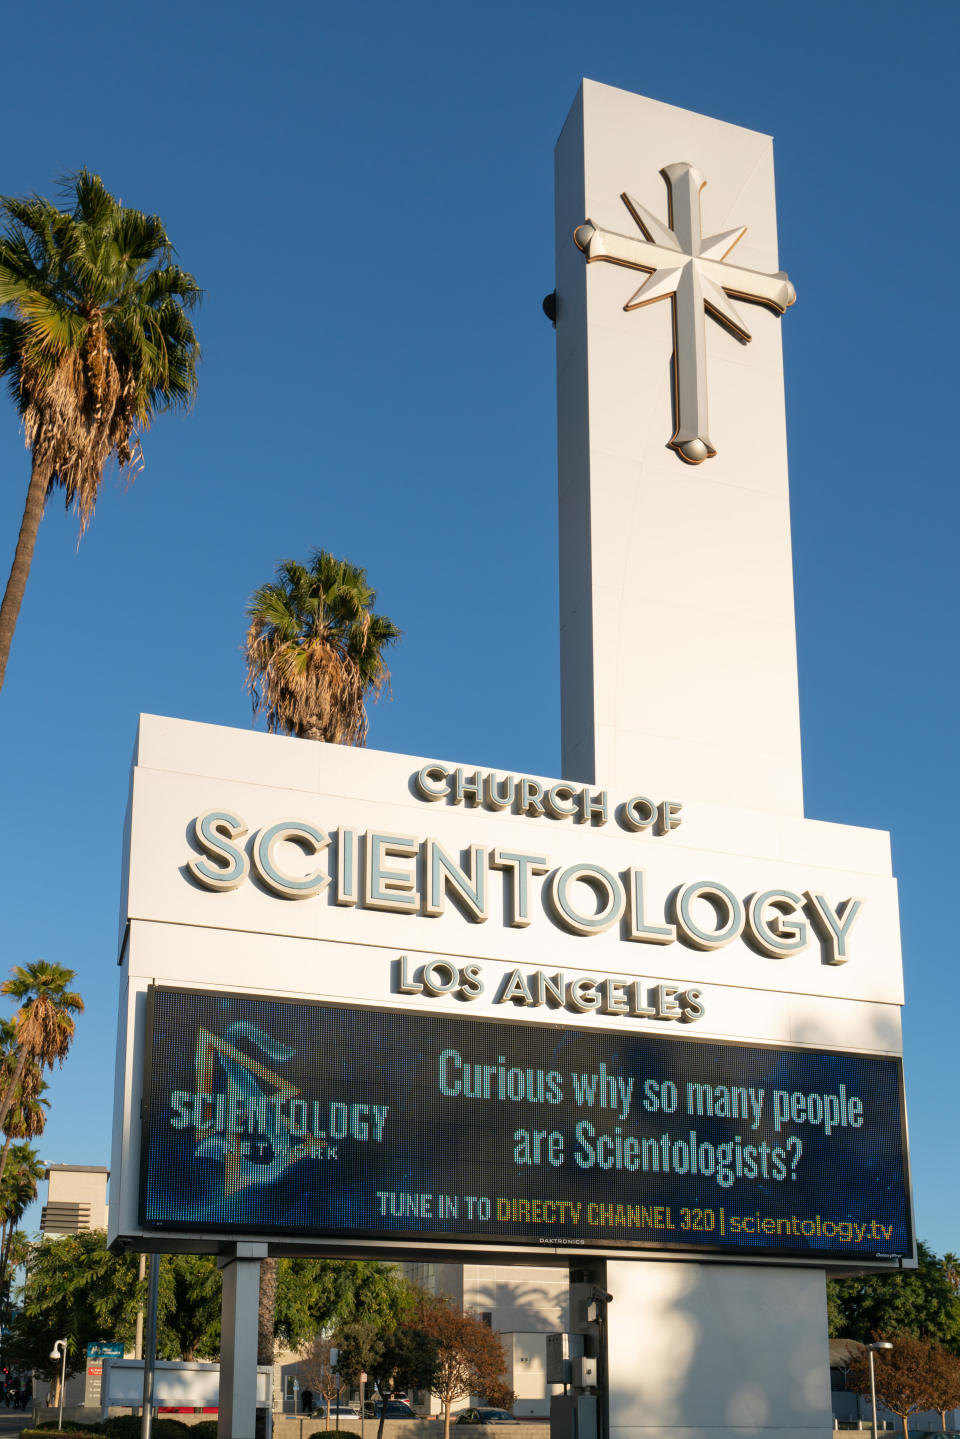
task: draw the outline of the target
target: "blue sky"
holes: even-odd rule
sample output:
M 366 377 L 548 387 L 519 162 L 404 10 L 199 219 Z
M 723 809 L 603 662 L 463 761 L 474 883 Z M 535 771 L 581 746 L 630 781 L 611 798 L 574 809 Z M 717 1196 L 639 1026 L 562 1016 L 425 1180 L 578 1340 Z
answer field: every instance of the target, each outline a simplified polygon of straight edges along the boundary
M 0 707 L 4 966 L 42 957 L 74 967 L 88 1005 L 67 1067 L 51 1081 L 52 1114 L 39 1148 L 49 1162 L 108 1164 L 117 978 L 115 948 L 122 819 L 138 711 L 240 726 L 251 723 L 240 654 L 246 598 L 280 560 L 320 545 L 367 567 L 383 608 L 406 632 L 394 662 L 393 700 L 372 712 L 372 745 L 519 772 L 560 772 L 553 333 L 539 306 L 553 282 L 552 148 L 582 74 L 775 135 L 782 260 L 800 294 L 784 331 L 807 814 L 891 831 L 902 896 L 908 1093 L 918 1233 L 939 1250 L 958 1249 L 955 1013 L 959 991 L 950 918 L 956 884 L 956 471 L 957 57 L 960 13 L 953 0 L 655 5 L 546 3 L 272 4 L 75 5 L 51 0 L 41 25 L 26 6 L 4 15 L 6 142 L 0 163 L 0 191 L 53 193 L 58 175 L 88 165 L 127 203 L 162 214 L 183 262 L 207 291 L 198 322 L 205 353 L 198 402 L 190 416 L 161 419 L 145 441 L 147 468 L 127 491 L 109 478 L 86 539 L 54 500 L 45 519 Z M 0 559 L 6 577 L 29 473 L 13 407 L 0 402 Z M 467 668 L 461 636 L 472 622 L 476 663 Z

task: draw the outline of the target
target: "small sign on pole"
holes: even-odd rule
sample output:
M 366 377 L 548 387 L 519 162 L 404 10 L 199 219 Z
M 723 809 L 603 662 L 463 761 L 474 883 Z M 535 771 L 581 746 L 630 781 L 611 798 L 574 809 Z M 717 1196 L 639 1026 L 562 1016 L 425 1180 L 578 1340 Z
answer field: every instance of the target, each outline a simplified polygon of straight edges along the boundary
M 123 1358 L 124 1346 L 119 1342 L 95 1341 L 86 1345 L 86 1364 L 84 1406 L 88 1408 L 99 1408 L 101 1403 L 101 1393 L 104 1358 Z

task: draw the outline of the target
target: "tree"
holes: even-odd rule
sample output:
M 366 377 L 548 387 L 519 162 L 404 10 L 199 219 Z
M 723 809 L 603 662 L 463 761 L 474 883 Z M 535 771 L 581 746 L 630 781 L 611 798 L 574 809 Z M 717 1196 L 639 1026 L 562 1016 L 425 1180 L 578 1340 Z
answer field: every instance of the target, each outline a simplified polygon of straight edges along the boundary
M 42 1076 L 42 1071 L 37 1063 L 28 1058 L 13 1096 L 13 1100 L 3 1125 L 4 1142 L 3 1153 L 8 1153 L 13 1139 L 29 1139 L 39 1137 L 45 1127 L 49 1102 L 43 1096 L 48 1087 Z
M 10 978 L 0 986 L 0 991 L 18 1001 L 19 1007 L 14 1018 L 15 1036 L 11 1067 L 0 1100 L 0 1129 L 4 1129 L 19 1094 L 22 1099 L 27 1067 L 34 1064 L 40 1072 L 58 1062 L 62 1066 L 75 1032 L 74 1014 L 84 1009 L 81 995 L 68 989 L 76 973 L 62 966 L 40 960 L 25 966 L 13 966 Z M 7 1155 L 5 1150 L 0 1157 L 0 1181 L 3 1175 Z
M 485 1395 L 488 1404 L 495 1408 L 499 1408 L 510 1411 L 517 1401 L 518 1396 L 506 1380 L 498 1380 L 487 1384 Z
M 490 1387 L 505 1382 L 506 1358 L 499 1337 L 475 1315 L 459 1308 L 448 1297 L 424 1295 L 420 1298 L 415 1314 L 417 1323 L 438 1345 L 438 1366 L 429 1387 L 444 1407 L 444 1439 L 449 1439 L 451 1405 L 456 1399 L 474 1394 L 486 1395 Z
M 137 1311 L 146 1301 L 146 1283 L 138 1279 L 138 1257 L 132 1254 L 114 1255 L 107 1251 L 104 1231 L 44 1239 L 32 1249 L 22 1308 L 13 1320 L 6 1351 L 22 1366 L 54 1379 L 56 1366 L 48 1361 L 52 1337 L 68 1337 L 68 1375 L 76 1372 L 83 1366 L 86 1343 L 95 1339 L 133 1341 Z M 363 1306 L 395 1323 L 402 1304 L 409 1304 L 408 1290 L 395 1269 L 372 1261 L 281 1259 L 278 1263 L 277 1303 L 274 1336 L 297 1348 L 336 1323 L 339 1316 L 353 1317 Z M 219 1356 L 222 1278 L 213 1255 L 163 1255 L 160 1270 L 157 1353 L 162 1359 L 215 1359 Z M 12 1162 L 8 1178 L 16 1172 Z
M 83 169 L 64 186 L 73 206 L 62 211 L 47 199 L 0 197 L 0 308 L 11 312 L 0 320 L 0 368 L 22 420 L 32 459 L 31 476 L 13 564 L 0 610 L 0 689 L 26 585 L 39 527 L 50 492 L 60 487 L 79 515 L 81 535 L 91 519 L 106 465 L 112 459 L 129 479 L 143 467 L 141 437 L 159 411 L 190 404 L 196 392 L 199 348 L 187 311 L 201 296 L 194 278 L 173 263 L 171 244 L 161 219 L 124 206 L 106 190 L 100 178 Z
M 158 1354 L 160 1358 L 186 1361 L 215 1360 L 220 1356 L 222 1276 L 212 1255 L 171 1254 L 162 1257 L 160 1271 L 158 1313 Z
M 323 1331 L 363 1315 L 377 1322 L 396 1324 L 397 1316 L 411 1305 L 409 1289 L 396 1268 L 373 1261 L 288 1258 L 261 1262 L 260 1301 L 258 1311 L 258 1340 L 259 1364 L 272 1364 L 276 1340 L 296 1351 L 312 1341 Z
M 364 745 L 367 733 L 366 698 L 377 698 L 390 681 L 382 651 L 399 637 L 401 631 L 386 617 L 372 613 L 377 593 L 368 585 L 365 571 L 320 549 L 313 551 L 309 568 L 288 559 L 276 568 L 276 581 L 257 588 L 248 605 L 249 625 L 245 640 L 246 686 L 252 697 L 254 716 L 265 714 L 269 732 L 328 742 Z M 276 1259 L 261 1260 L 258 1318 L 258 1364 L 273 1363 L 273 1336 L 278 1275 Z
M 329 1429 L 331 1404 L 336 1397 L 340 1386 L 339 1371 L 332 1366 L 331 1353 L 334 1346 L 332 1338 L 325 1336 L 318 1336 L 300 1357 L 298 1363 L 301 1393 L 307 1390 L 322 1397 L 325 1407 L 325 1427 Z
M 95 1231 L 44 1239 L 33 1248 L 27 1273 L 22 1309 L 13 1317 L 5 1351 L 17 1366 L 25 1370 L 34 1369 L 49 1381 L 58 1379 L 60 1366 L 49 1358 L 53 1338 L 65 1337 L 67 1341 L 66 1375 L 77 1373 L 84 1367 L 87 1342 L 93 1339 L 132 1341 L 138 1303 L 142 1303 L 144 1286 L 138 1282 L 138 1262 L 135 1254 L 113 1255 L 107 1251 L 104 1231 Z
M 276 1300 L 278 1281 L 278 1258 L 264 1258 L 260 1264 L 258 1316 L 257 1364 L 273 1366 L 275 1351 L 275 1328 Z
M 50 1380 L 56 1379 L 60 1369 L 48 1359 L 53 1337 L 67 1337 L 67 1375 L 78 1372 L 84 1365 L 87 1342 L 100 1339 L 133 1342 L 137 1311 L 146 1301 L 146 1284 L 138 1278 L 138 1257 L 133 1254 L 112 1255 L 107 1249 L 104 1231 L 94 1231 L 47 1239 L 32 1247 L 21 1309 L 12 1320 L 6 1352 L 24 1369 L 34 1368 Z M 158 1357 L 166 1359 L 216 1358 L 219 1354 L 221 1279 L 214 1256 L 164 1255 L 161 1261 L 158 1313 Z
M 893 1349 L 874 1353 L 876 1394 L 879 1402 L 902 1419 L 903 1439 L 908 1439 L 908 1418 L 910 1414 L 932 1407 L 933 1385 L 932 1379 L 933 1349 L 927 1341 L 907 1336 L 893 1338 Z M 867 1396 L 871 1394 L 869 1356 L 865 1349 L 851 1364 L 848 1381 L 854 1391 Z
M 18 1233 L 16 1227 L 26 1208 L 37 1196 L 39 1181 L 43 1176 L 45 1167 L 34 1149 L 26 1142 L 11 1146 L 8 1138 L 6 1149 L 9 1153 L 9 1162 L 0 1181 L 0 1236 L 0 1324 L 6 1324 L 9 1311 L 10 1281 L 13 1272 L 24 1260 L 24 1237 Z
M 378 698 L 390 681 L 382 651 L 399 638 L 401 632 L 389 618 L 372 613 L 377 593 L 367 584 L 366 571 L 321 550 L 314 550 L 308 568 L 288 559 L 276 567 L 276 580 L 255 590 L 247 607 L 250 623 L 245 640 L 246 686 L 252 696 L 254 715 L 265 714 L 269 731 L 322 741 L 355 745 L 364 745 L 367 733 L 366 698 Z
M 369 1260 L 349 1260 L 288 1258 L 278 1261 L 274 1335 L 288 1348 L 296 1350 L 326 1331 L 359 1318 L 392 1328 L 413 1302 L 410 1289 L 396 1267 Z
M 951 1277 L 951 1269 L 946 1259 L 942 1260 L 922 1241 L 918 1245 L 918 1268 L 887 1275 L 861 1275 L 849 1279 L 828 1281 L 830 1337 L 854 1338 L 865 1344 L 877 1333 L 890 1337 L 908 1335 L 932 1340 L 960 1352 L 960 1300 Z
M 304 1384 L 327 1399 L 327 1422 L 330 1422 L 330 1403 L 337 1390 L 337 1380 L 330 1366 L 331 1331 L 338 1327 L 338 1340 L 352 1326 L 357 1336 L 367 1330 L 374 1335 L 393 1333 L 413 1307 L 413 1290 L 395 1267 L 369 1259 L 282 1259 L 276 1301 L 276 1330 L 292 1348 L 301 1347 L 308 1336 L 311 1344 L 300 1365 Z M 340 1373 L 354 1375 L 348 1349 L 346 1365 L 341 1357 Z M 356 1368 L 356 1375 L 367 1368 L 366 1353 Z
M 948 1251 L 942 1258 L 942 1263 L 950 1286 L 955 1294 L 960 1293 L 960 1257 Z
M 942 1430 L 946 1430 L 946 1416 L 947 1412 L 960 1406 L 960 1358 L 938 1345 L 932 1345 L 931 1350 L 931 1363 L 928 1386 L 928 1391 L 930 1406 L 940 1414 Z
M 433 1383 L 439 1363 L 438 1343 L 416 1323 L 398 1322 L 392 1327 L 382 1327 L 368 1321 L 356 1321 L 342 1326 L 338 1334 L 340 1352 L 339 1365 L 341 1373 L 353 1383 L 358 1382 L 361 1373 L 366 1372 L 380 1398 L 378 1439 L 382 1439 L 388 1402 L 397 1387 L 427 1388 Z
M 16 1229 L 10 1234 L 7 1246 L 7 1275 L 8 1275 L 3 1323 L 8 1323 L 10 1312 L 9 1304 L 13 1277 L 18 1270 L 27 1266 L 32 1253 L 32 1244 L 22 1229 Z
M 29 1143 L 23 1142 L 7 1146 L 8 1161 L 0 1185 L 0 1219 L 2 1223 L 4 1252 L 10 1233 L 19 1221 L 26 1209 L 37 1197 L 39 1183 L 45 1172 L 45 1165 Z M 3 1275 L 4 1263 L 0 1260 L 0 1280 Z
M 9 1203 L 6 1190 L 7 1164 L 13 1139 L 26 1140 L 38 1137 L 44 1131 L 49 1103 L 43 1096 L 48 1086 L 36 1061 L 28 1059 L 15 1090 L 13 1100 L 2 1128 L 4 1142 L 0 1158 L 0 1279 L 0 1295 L 6 1294 L 9 1240 L 26 1206 L 36 1198 L 37 1186 L 44 1169 L 29 1146 L 20 1146 L 24 1155 L 28 1152 L 36 1167 L 29 1177 L 27 1189 L 21 1194 L 17 1193 L 17 1202 Z M 0 1094 L 17 1069 L 16 1027 L 10 1020 L 0 1020 Z M 24 1180 L 22 1159 L 18 1166 L 20 1173 L 14 1182 L 14 1193 L 18 1191 Z

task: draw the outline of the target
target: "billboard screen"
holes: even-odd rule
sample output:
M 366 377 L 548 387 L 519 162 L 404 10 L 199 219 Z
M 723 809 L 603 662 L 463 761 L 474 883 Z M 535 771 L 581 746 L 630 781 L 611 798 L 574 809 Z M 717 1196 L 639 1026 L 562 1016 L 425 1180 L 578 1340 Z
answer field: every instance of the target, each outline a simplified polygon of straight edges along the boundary
M 912 1254 L 904 1135 L 902 1065 L 895 1059 L 509 1022 L 162 988 L 151 989 L 143 1113 L 140 1219 L 145 1229 L 331 1240 L 392 1239 L 453 1247 L 486 1243 L 526 1248 L 654 1249 L 820 1261 Z

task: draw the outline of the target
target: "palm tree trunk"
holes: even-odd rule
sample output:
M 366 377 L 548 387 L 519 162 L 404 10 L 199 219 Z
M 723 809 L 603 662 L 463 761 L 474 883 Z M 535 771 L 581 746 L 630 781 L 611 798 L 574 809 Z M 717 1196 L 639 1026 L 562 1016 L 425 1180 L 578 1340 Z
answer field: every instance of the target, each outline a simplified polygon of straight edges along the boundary
M 0 1252 L 0 1319 L 4 1325 L 8 1324 L 11 1308 L 11 1302 L 12 1276 L 9 1272 L 12 1240 L 15 1224 L 15 1220 L 11 1217 L 4 1227 L 2 1252 Z
M 274 1326 L 275 1318 L 278 1262 L 276 1258 L 261 1259 L 260 1268 L 260 1283 L 258 1317 L 258 1352 L 257 1361 L 259 1365 L 272 1365 L 274 1361 Z
M 3 1311 L 7 1308 L 6 1276 L 10 1239 L 13 1229 L 13 1219 L 4 1219 L 2 1229 L 2 1244 L 0 1244 L 0 1321 L 5 1325 L 6 1321 Z
M 260 1273 L 258 1315 L 258 1342 L 257 1365 L 271 1365 L 270 1392 L 270 1407 L 273 1403 L 273 1369 L 275 1350 L 274 1332 L 278 1271 L 278 1259 L 267 1258 L 260 1261 Z M 262 1439 L 266 1429 L 264 1408 L 258 1406 L 256 1413 L 256 1439 Z
M 34 458 L 29 486 L 13 563 L 0 610 L 0 690 L 2 690 L 5 671 L 30 569 L 40 522 L 43 516 L 47 489 L 47 478 Z

